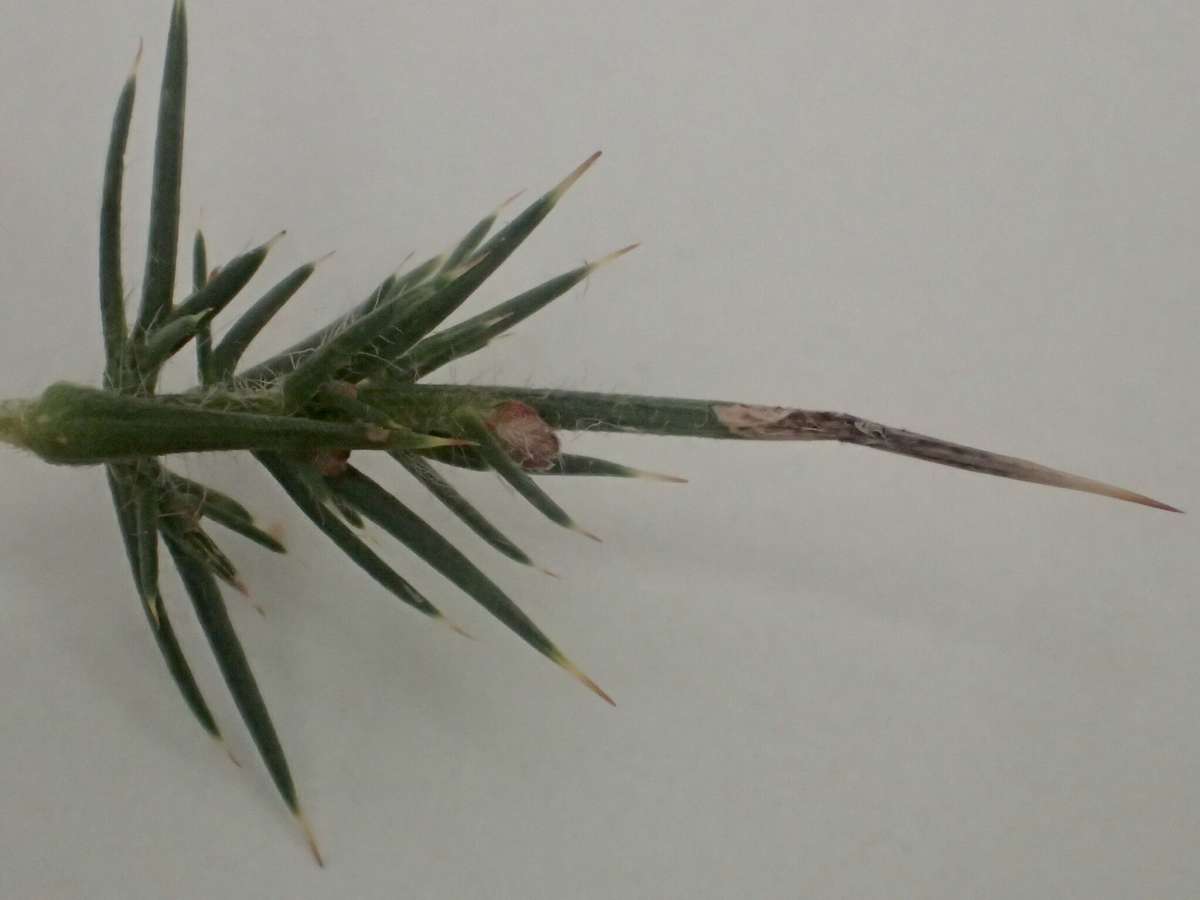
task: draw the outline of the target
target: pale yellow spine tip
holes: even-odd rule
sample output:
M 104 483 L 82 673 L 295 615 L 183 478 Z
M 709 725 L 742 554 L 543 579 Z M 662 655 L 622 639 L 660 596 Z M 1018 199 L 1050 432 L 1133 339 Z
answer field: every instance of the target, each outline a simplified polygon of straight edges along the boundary
M 139 36 L 138 47 L 126 81 L 132 82 L 136 81 L 140 68 L 141 62 L 143 57 L 144 43 L 143 39 Z
M 285 237 L 287 233 L 286 229 L 281 230 L 267 241 L 263 244 L 263 249 L 268 252 L 281 240 Z
M 312 261 L 311 266 L 315 269 L 335 256 L 336 251 L 332 250 Z
M 603 541 L 598 535 L 583 528 L 576 523 L 570 522 L 567 526 L 570 530 L 574 531 L 598 543 L 603 543 Z
M 160 607 L 161 599 L 157 594 L 144 600 L 148 611 L 151 617 L 154 626 L 157 631 L 161 626 Z
M 549 193 L 548 198 L 553 202 L 557 202 L 586 172 L 601 156 L 601 151 L 597 150 L 582 163 L 578 166 Z
M 633 470 L 634 477 L 645 480 L 649 480 L 668 483 L 674 483 L 681 484 L 688 483 L 688 479 L 682 477 L 661 473 L 639 470 Z
M 641 242 L 635 242 L 610 253 L 603 257 L 587 265 L 589 273 L 594 271 L 614 261 L 638 248 Z
M 547 568 L 539 566 L 535 564 L 534 568 L 541 573 L 553 578 L 561 580 L 561 575 Z
M 294 814 L 304 834 L 311 853 L 319 866 L 324 868 L 325 864 L 313 831 L 304 813 L 298 807 Z

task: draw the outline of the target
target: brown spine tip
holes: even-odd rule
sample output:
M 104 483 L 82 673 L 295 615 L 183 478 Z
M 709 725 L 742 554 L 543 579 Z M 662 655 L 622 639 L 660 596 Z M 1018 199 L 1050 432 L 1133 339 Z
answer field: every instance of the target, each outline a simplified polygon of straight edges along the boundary
M 238 768 L 242 768 L 242 765 L 225 742 L 222 736 L 218 735 L 214 735 L 215 740 L 217 740 L 231 762 Z
M 479 640 L 475 636 L 443 615 L 439 618 L 454 633 L 469 640 L 475 641 Z
M 1161 510 L 1181 514 L 1185 514 L 1184 510 L 1139 494 L 1127 491 L 1122 491 L 1111 495 L 1115 498 Z
M 557 202 L 586 172 L 601 156 L 601 151 L 597 150 L 578 166 L 554 188 L 549 193 L 548 198 L 553 202 Z
M 552 658 L 557 664 L 574 677 L 578 681 L 611 706 L 616 707 L 615 702 L 611 696 L 567 658 L 560 653 L 556 653 Z
M 494 211 L 490 214 L 492 218 L 498 217 L 501 212 L 526 192 L 526 189 L 523 188 L 515 192 L 506 198 L 499 204 L 495 207 Z

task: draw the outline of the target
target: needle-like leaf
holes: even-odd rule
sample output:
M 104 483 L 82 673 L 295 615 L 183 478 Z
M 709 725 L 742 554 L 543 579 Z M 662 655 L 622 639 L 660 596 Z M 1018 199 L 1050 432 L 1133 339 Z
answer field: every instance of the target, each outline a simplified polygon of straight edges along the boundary
M 165 325 L 152 331 L 137 349 L 136 355 L 139 371 L 144 374 L 157 372 L 162 365 L 194 338 L 199 335 L 207 320 L 206 316 L 201 314 L 172 317 Z
M 221 740 L 220 731 L 197 684 L 173 630 L 165 605 L 158 603 L 156 611 L 146 602 L 142 586 L 140 542 L 136 510 L 138 502 L 133 489 L 136 479 L 132 466 L 127 464 L 106 466 L 106 473 L 120 530 L 132 573 L 148 620 L 165 663 L 185 702 L 203 728 L 214 738 Z
M 314 494 L 295 465 L 277 454 L 268 452 L 255 452 L 255 456 L 304 514 L 354 562 L 382 586 L 403 602 L 432 618 L 445 621 L 444 615 L 415 588 L 377 555 L 324 505 Z
M 576 454 L 562 453 L 553 462 L 550 467 L 535 474 L 579 476 L 600 476 L 629 478 L 674 483 L 686 483 L 687 479 L 671 475 L 637 469 L 618 463 L 599 458 Z
M 432 291 L 431 286 L 421 284 L 429 273 L 441 263 L 442 257 L 436 257 L 404 275 L 393 273 L 388 276 L 360 303 L 350 311 L 336 318 L 332 322 L 284 350 L 238 374 L 238 382 L 251 384 L 267 382 L 286 375 L 294 370 L 314 352 L 366 317 L 388 306 L 410 305 L 424 300 Z M 386 320 L 381 317 L 373 320 L 381 330 Z
M 556 186 L 537 200 L 484 244 L 464 269 L 423 303 L 413 305 L 359 355 L 348 371 L 342 377 L 350 381 L 357 381 L 379 371 L 388 361 L 393 362 L 431 332 L 459 307 L 520 245 L 545 218 L 569 189 L 599 157 L 600 153 L 596 152 L 581 164 Z
M 618 463 L 594 457 L 560 452 L 546 467 L 525 469 L 533 475 L 603 476 L 628 478 L 675 483 L 686 483 L 687 479 L 665 474 L 637 469 Z M 420 456 L 459 468 L 478 471 L 491 468 L 475 446 L 464 445 L 457 447 L 444 447 L 420 452 Z
M 124 300 L 124 286 L 121 255 L 121 210 L 125 155 L 136 91 L 136 76 L 141 57 L 140 44 L 137 56 L 119 97 L 114 117 L 105 168 L 102 197 L 99 244 L 99 287 L 102 331 L 106 360 L 104 382 L 110 388 L 120 388 L 127 327 Z
M 213 318 L 244 288 L 261 266 L 270 250 L 285 233 L 281 232 L 269 240 L 247 252 L 236 257 L 223 266 L 198 289 L 178 305 L 164 321 L 169 321 L 181 317 L 202 315 L 209 319 Z
M 166 541 L 181 580 L 189 596 L 231 694 L 275 785 L 290 810 L 303 827 L 315 857 L 321 862 L 319 854 L 303 816 L 298 796 L 286 758 L 258 686 L 228 614 L 219 588 L 211 572 L 187 552 L 168 535 Z
M 213 350 L 209 367 L 214 381 L 226 381 L 232 376 L 243 354 L 249 345 L 274 316 L 299 290 L 308 280 L 322 260 L 316 260 L 299 267 L 268 291 L 237 320 Z
M 426 338 L 386 367 L 388 376 L 403 381 L 416 381 L 448 363 L 484 348 L 494 339 L 537 312 L 578 284 L 601 267 L 636 248 L 634 243 L 595 262 L 584 265 L 558 276 L 484 312 Z
M 164 469 L 162 471 L 170 489 L 176 497 L 178 504 L 190 506 L 194 514 L 208 518 L 228 529 L 243 536 L 276 553 L 286 553 L 286 548 L 272 533 L 259 527 L 248 510 L 234 499 L 216 490 Z
M 521 564 L 536 567 L 530 557 L 510 540 L 434 469 L 430 463 L 415 453 L 396 451 L 390 455 L 477 535 L 499 552 Z
M 463 434 L 478 444 L 478 451 L 486 463 L 492 468 L 535 508 L 552 521 L 561 526 L 578 532 L 594 540 L 600 540 L 595 535 L 582 528 L 551 498 L 533 480 L 509 454 L 497 440 L 477 411 L 470 407 L 462 407 L 454 414 L 454 420 Z
M 211 383 L 211 365 L 212 343 L 211 319 L 203 318 L 195 337 L 198 380 L 203 386 Z M 205 287 L 208 279 L 207 245 L 202 231 L 197 229 L 193 245 L 193 293 L 198 292 Z
M 611 703 L 611 698 L 567 659 L 564 655 L 512 600 L 452 544 L 396 498 L 367 476 L 351 465 L 341 475 L 325 479 L 334 491 L 478 602 L 536 650 L 570 672 L 605 701 Z
M 248 593 L 233 563 L 210 536 L 190 517 L 187 510 L 167 510 L 160 516 L 157 524 L 165 539 L 170 539 L 174 544 L 208 569 L 218 578 L 244 595 Z
M 137 334 L 142 335 L 164 320 L 171 307 L 177 261 L 187 68 L 187 24 L 183 0 L 175 0 L 168 37 L 159 105 L 149 231 L 142 299 L 137 325 Z

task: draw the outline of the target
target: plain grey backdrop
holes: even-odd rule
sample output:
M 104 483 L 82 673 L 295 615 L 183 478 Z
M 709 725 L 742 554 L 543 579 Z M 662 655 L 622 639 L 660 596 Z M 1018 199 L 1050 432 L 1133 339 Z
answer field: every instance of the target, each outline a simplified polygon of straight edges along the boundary
M 554 494 L 604 545 L 555 529 L 488 476 L 456 481 L 562 581 L 520 569 L 492 552 L 384 465 L 373 466 L 501 582 L 619 703 L 607 708 L 379 536 L 376 545 L 480 639 L 467 642 L 402 609 L 322 540 L 247 458 L 179 460 L 182 470 L 237 492 L 290 536 L 287 558 L 225 541 L 267 617 L 229 598 L 329 863 L 318 871 L 260 766 L 172 578 L 164 578 L 170 606 L 242 769 L 201 734 L 168 680 L 132 592 L 100 471 L 52 469 L 16 452 L 0 451 L 0 892 L 4 897 L 496 897 L 511 898 L 942 897 L 1195 897 L 1200 890 L 1197 518 L 998 480 L 852 448 L 589 436 L 568 446 L 688 477 L 690 484 L 554 482 Z M 435 3 L 193 0 L 183 234 L 203 224 L 215 263 L 288 227 L 251 294 L 306 259 L 337 250 L 262 343 L 273 351 L 361 297 L 406 255 L 438 252 L 513 190 L 542 191 L 598 147 L 605 157 L 465 312 L 636 239 L 644 246 L 447 378 L 712 397 L 838 409 L 1118 482 L 1189 509 L 1200 505 L 1197 218 L 1200 207 L 1200 18 L 1193 2 Z M 101 361 L 94 269 L 100 175 L 111 112 L 140 35 L 146 51 L 128 159 L 127 280 L 140 287 L 154 112 L 170 2 L 0 3 L 0 396 L 30 396 L 58 378 L 95 384 Z

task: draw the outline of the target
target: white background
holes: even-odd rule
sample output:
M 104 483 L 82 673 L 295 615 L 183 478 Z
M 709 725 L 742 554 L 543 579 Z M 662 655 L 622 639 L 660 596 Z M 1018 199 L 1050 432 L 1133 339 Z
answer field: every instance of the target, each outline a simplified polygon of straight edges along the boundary
M 163 579 L 186 645 L 243 769 L 237 770 L 194 724 L 164 671 L 132 591 L 100 471 L 57 469 L 4 450 L 0 487 L 0 895 L 7 897 L 1195 897 L 1200 890 L 1198 520 L 833 445 L 763 445 L 594 436 L 568 446 L 687 476 L 691 485 L 587 481 L 549 486 L 603 546 L 555 529 L 486 475 L 456 479 L 521 545 L 564 576 L 558 583 L 499 558 L 386 465 L 371 466 L 489 570 L 618 701 L 608 709 L 380 537 L 377 544 L 480 640 L 463 641 L 397 605 L 326 544 L 249 459 L 179 461 L 287 526 L 291 554 L 275 559 L 232 537 L 224 541 L 268 615 L 229 598 L 329 864 L 318 871 L 256 759 L 172 576 Z M 645 245 L 448 378 L 712 397 L 838 409 L 1118 482 L 1189 509 L 1200 504 L 1197 338 L 1200 228 L 1200 24 L 1194 3 L 439 4 L 193 1 L 183 234 L 203 223 L 215 263 L 288 227 L 250 296 L 303 260 L 337 250 L 263 342 L 273 351 L 360 298 L 406 255 L 438 252 L 511 191 L 542 191 L 597 147 L 605 157 L 467 311 L 636 239 Z M 95 383 L 101 360 L 94 269 L 99 185 L 112 108 L 140 34 L 147 44 L 128 162 L 127 282 L 140 288 L 153 123 L 169 2 L 31 4 L 0 0 L 0 395 L 26 397 L 59 378 Z

